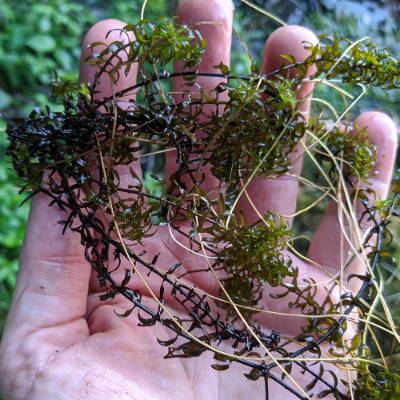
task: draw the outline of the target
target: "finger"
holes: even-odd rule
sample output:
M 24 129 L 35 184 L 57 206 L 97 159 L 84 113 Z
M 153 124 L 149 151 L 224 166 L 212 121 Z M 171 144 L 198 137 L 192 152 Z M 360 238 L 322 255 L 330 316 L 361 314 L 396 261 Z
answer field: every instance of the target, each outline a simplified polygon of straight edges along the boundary
M 245 213 L 248 224 L 251 224 L 259 219 L 259 214 L 263 215 L 268 211 L 285 216 L 289 216 L 285 219 L 289 226 L 292 222 L 292 216 L 295 212 L 298 188 L 298 176 L 300 175 L 302 166 L 302 146 L 298 145 L 290 156 L 292 160 L 292 168 L 289 173 L 273 179 L 254 178 L 252 182 L 248 185 L 238 204 L 237 210 L 241 210 Z M 274 32 L 267 40 L 265 46 L 263 60 L 263 73 L 268 74 L 280 67 L 284 63 L 288 63 L 280 55 L 287 54 L 291 55 L 298 61 L 303 61 L 310 55 L 310 51 L 305 48 L 305 42 L 315 44 L 319 41 L 314 33 L 304 27 L 296 26 L 289 26 L 280 28 Z M 309 97 L 315 84 L 307 82 L 302 84 L 297 95 L 300 100 L 298 108 L 307 122 L 310 108 L 310 102 Z M 313 66 L 307 72 L 307 76 L 313 75 L 314 70 Z M 297 73 L 293 70 L 289 73 L 293 76 Z
M 134 39 L 133 33 L 120 31 L 126 24 L 121 21 L 113 19 L 109 19 L 100 22 L 93 26 L 85 36 L 83 41 L 80 74 L 80 80 L 96 86 L 97 92 L 95 98 L 101 100 L 130 87 L 135 85 L 137 77 L 137 64 L 132 65 L 128 74 L 125 74 L 125 67 L 120 69 L 117 82 L 113 82 L 109 74 L 103 73 L 99 76 L 99 67 L 83 62 L 89 57 L 94 54 L 99 53 L 104 49 L 104 45 L 100 45 L 93 47 L 89 47 L 90 44 L 96 42 L 103 42 L 108 46 L 117 41 L 127 44 Z M 128 165 L 117 165 L 113 167 L 113 171 L 117 173 L 119 178 L 118 187 L 122 189 L 126 189 L 131 185 L 137 183 L 130 172 L 132 168 L 139 179 L 142 179 L 142 172 L 139 158 Z M 117 98 L 116 102 L 121 109 L 128 109 L 134 107 L 133 102 L 136 96 L 135 92 L 130 92 L 124 96 Z M 93 271 L 90 283 L 90 291 L 96 292 L 101 290 L 99 282 L 97 278 L 97 274 Z M 111 222 L 111 217 L 101 212 L 96 215 L 106 228 Z M 114 202 L 116 203 L 121 200 L 135 197 L 126 193 L 120 192 Z M 95 165 L 93 174 L 98 175 L 101 168 L 100 160 L 95 160 Z M 126 61 L 127 55 L 125 51 L 121 50 L 118 54 L 122 61 Z M 109 69 L 119 61 L 117 57 L 111 60 L 111 65 Z M 95 232 L 94 237 L 102 240 L 100 232 Z M 118 271 L 117 274 L 122 273 L 124 271 Z M 113 255 L 108 255 L 112 259 Z M 112 277 L 116 278 L 115 273 Z
M 117 83 L 113 83 L 110 75 L 106 73 L 102 73 L 99 77 L 99 67 L 85 62 L 86 59 L 104 50 L 105 46 L 100 44 L 93 47 L 89 47 L 90 44 L 96 42 L 102 42 L 109 45 L 116 41 L 126 44 L 134 39 L 132 32 L 121 32 L 122 28 L 127 24 L 123 22 L 115 19 L 108 19 L 99 22 L 90 29 L 85 36 L 82 45 L 82 51 L 80 69 L 80 82 L 95 85 L 96 92 L 94 97 L 97 101 L 106 98 L 111 97 L 116 93 L 135 85 L 137 77 L 137 64 L 133 64 L 128 74 L 125 74 L 125 68 L 120 69 Z M 123 187 L 127 187 L 131 179 L 129 168 L 133 168 L 138 176 L 142 176 L 140 162 L 136 161 L 128 166 L 121 166 L 117 168 L 120 176 Z M 117 106 L 123 109 L 128 109 L 133 107 L 132 101 L 135 99 L 135 92 L 129 92 L 125 95 L 116 99 Z M 126 50 L 120 50 L 111 61 L 110 66 L 105 69 L 108 71 L 118 62 L 118 56 L 125 62 L 127 58 Z
M 86 34 L 82 43 L 82 47 L 80 69 L 80 82 L 95 85 L 96 91 L 94 98 L 100 100 L 106 97 L 112 97 L 113 93 L 128 88 L 136 83 L 137 67 L 135 64 L 126 76 L 125 69 L 120 69 L 118 77 L 118 82 L 114 83 L 108 73 L 103 73 L 99 76 L 99 67 L 86 62 L 85 60 L 92 57 L 96 60 L 96 55 L 105 49 L 105 45 L 109 45 L 116 41 L 127 44 L 134 38 L 131 32 L 125 32 L 121 31 L 127 24 L 121 21 L 114 19 L 106 19 L 95 24 Z M 127 57 L 125 50 L 121 49 L 115 52 L 115 55 L 110 62 L 110 65 L 106 67 L 106 71 L 110 71 L 118 62 L 118 57 L 125 61 Z M 117 103 L 121 108 L 129 106 L 129 100 L 134 99 L 133 93 L 129 93 L 125 96 L 117 99 Z M 101 42 L 105 44 L 98 44 L 97 46 L 91 47 L 90 45 L 96 42 Z
M 220 70 L 213 67 L 221 63 L 229 66 L 230 60 L 232 33 L 233 11 L 233 5 L 231 0 L 184 0 L 180 2 L 177 10 L 178 22 L 191 25 L 201 22 L 212 22 L 212 24 L 207 24 L 199 25 L 195 27 L 201 34 L 206 41 L 207 47 L 198 70 L 202 72 L 211 72 L 220 73 Z M 207 93 L 214 89 L 221 82 L 221 78 L 207 77 L 198 77 L 195 83 Z M 218 187 L 218 180 L 211 174 L 210 169 L 206 167 L 203 172 L 207 175 L 201 186 L 209 194 Z M 168 181 L 171 176 L 178 168 L 176 152 L 168 152 L 166 159 L 166 177 Z M 186 80 L 177 77 L 174 81 L 174 91 L 179 93 L 188 89 L 185 86 Z M 175 94 L 175 100 L 178 104 L 184 100 L 183 94 Z M 194 97 L 199 96 L 200 89 L 193 87 L 191 91 Z M 202 111 L 209 115 L 215 108 L 212 107 L 205 107 Z M 175 72 L 182 72 L 182 63 L 175 64 Z M 227 93 L 224 93 L 219 97 L 221 101 L 227 98 Z M 203 120 L 208 117 L 203 116 Z M 194 185 L 189 183 L 189 187 Z
M 377 160 L 375 169 L 367 187 L 376 193 L 376 197 L 371 195 L 370 204 L 372 207 L 376 199 L 385 199 L 388 194 L 396 155 L 397 143 L 397 130 L 395 124 L 387 115 L 377 112 L 367 112 L 358 117 L 355 123 L 357 130 L 366 129 L 368 133 L 371 144 L 375 145 L 377 150 Z M 325 267 L 334 274 L 347 259 L 349 255 L 350 245 L 343 237 L 342 227 L 339 222 L 340 211 L 336 202 L 331 201 L 327 208 L 315 233 L 308 252 L 308 257 L 312 260 Z M 346 271 L 346 275 L 356 273 L 365 273 L 365 265 L 357 259 L 350 266 Z M 349 224 L 344 217 L 344 230 L 350 238 L 352 234 L 349 228 Z M 357 204 L 357 218 L 359 218 L 364 209 L 363 205 Z M 366 229 L 368 225 L 362 224 L 361 229 Z M 367 185 L 361 185 L 362 188 Z

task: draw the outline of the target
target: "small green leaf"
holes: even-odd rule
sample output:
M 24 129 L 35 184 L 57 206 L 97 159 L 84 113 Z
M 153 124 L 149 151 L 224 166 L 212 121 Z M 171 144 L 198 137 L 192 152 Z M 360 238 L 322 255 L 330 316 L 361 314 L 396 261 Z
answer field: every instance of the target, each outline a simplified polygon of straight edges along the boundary
M 26 41 L 26 45 L 32 49 L 33 50 L 39 53 L 45 53 L 53 51 L 56 47 L 56 43 L 54 39 L 50 36 L 46 35 L 39 34 L 32 36 Z

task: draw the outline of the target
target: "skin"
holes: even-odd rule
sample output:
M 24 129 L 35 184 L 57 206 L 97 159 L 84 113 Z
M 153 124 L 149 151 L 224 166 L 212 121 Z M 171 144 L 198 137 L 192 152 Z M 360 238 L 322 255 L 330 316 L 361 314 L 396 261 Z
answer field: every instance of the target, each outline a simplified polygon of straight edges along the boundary
M 202 357 L 186 360 L 181 359 L 163 360 L 166 349 L 156 344 L 156 338 L 167 339 L 172 334 L 159 324 L 151 328 L 138 327 L 135 312 L 127 319 L 118 319 L 113 311 L 122 312 L 128 308 L 127 302 L 120 297 L 108 302 L 100 302 L 97 292 L 99 288 L 88 263 L 84 259 L 79 237 L 72 232 L 62 235 L 62 227 L 56 223 L 66 215 L 56 207 L 48 207 L 48 198 L 40 194 L 33 199 L 29 222 L 21 258 L 21 265 L 11 308 L 0 347 L 0 391 L 6 400 L 39 399 L 150 399 L 262 399 L 264 391 L 262 380 L 249 383 L 241 373 L 249 372 L 236 364 L 225 372 L 217 373 L 209 367 L 213 362 L 211 352 L 206 352 Z M 182 0 L 177 13 L 181 21 L 191 23 L 202 20 L 215 21 L 220 25 L 203 25 L 199 27 L 206 39 L 212 38 L 200 70 L 211 71 L 221 61 L 229 63 L 233 7 L 229 0 Z M 356 119 L 360 128 L 367 127 L 372 142 L 378 147 L 378 160 L 375 176 L 370 185 L 383 199 L 387 195 L 396 153 L 396 128 L 392 120 L 384 114 L 370 111 Z M 294 213 L 298 188 L 297 179 L 291 175 L 277 180 L 258 180 L 249 185 L 248 191 L 262 213 L 269 210 L 289 216 Z M 340 228 L 336 206 L 333 202 L 328 208 L 314 236 L 308 256 L 335 274 L 339 269 Z M 268 40 L 265 47 L 263 70 L 269 72 L 282 62 L 278 54 L 292 53 L 298 60 L 307 56 L 301 41 L 316 41 L 315 37 L 309 30 L 299 27 L 279 28 Z M 204 264 L 203 258 L 186 252 L 172 240 L 167 229 L 162 228 L 144 243 L 149 260 L 157 253 L 162 253 L 159 265 L 172 265 L 182 260 L 187 271 Z M 259 320 L 265 329 L 279 328 L 284 335 L 297 334 L 301 324 L 298 318 L 268 316 Z M 84 44 L 103 39 L 109 29 L 125 26 L 121 21 L 108 20 L 95 24 L 85 37 Z M 312 277 L 319 283 L 330 277 L 314 266 L 291 256 L 302 277 Z M 188 281 L 211 293 L 217 293 L 218 287 L 208 274 L 188 275 Z M 297 398 L 276 384 L 270 384 L 270 399 Z M 275 311 L 289 312 L 285 300 L 277 304 L 266 296 L 262 306 Z M 292 375 L 303 388 L 311 380 L 294 369 Z M 81 79 L 88 82 L 93 78 L 93 71 L 86 65 L 81 67 Z M 243 201 L 237 206 L 251 218 L 255 218 L 251 205 Z M 299 174 L 301 169 L 301 157 L 294 155 L 294 175 Z M 120 90 L 135 80 L 134 71 L 129 79 L 121 80 L 117 85 Z M 174 156 L 170 155 L 167 161 L 167 175 L 173 170 Z M 312 90 L 311 83 L 303 86 L 300 96 L 307 96 Z M 209 175 L 205 183 L 210 189 L 216 186 L 215 178 Z M 105 95 L 111 92 L 110 83 L 104 80 L 101 84 Z M 201 85 L 214 88 L 215 80 L 202 79 Z M 310 102 L 304 101 L 301 111 L 307 116 Z M 366 267 L 359 262 L 351 267 L 363 271 Z M 150 276 L 150 287 L 157 289 L 157 281 Z M 347 379 L 340 370 L 331 367 L 338 376 Z M 121 167 L 121 174 L 128 174 L 126 167 Z M 171 311 L 176 315 L 181 315 L 179 309 Z M 314 392 L 325 389 L 320 385 Z M 115 275 L 124 273 L 122 267 Z M 140 284 L 136 286 L 146 292 Z

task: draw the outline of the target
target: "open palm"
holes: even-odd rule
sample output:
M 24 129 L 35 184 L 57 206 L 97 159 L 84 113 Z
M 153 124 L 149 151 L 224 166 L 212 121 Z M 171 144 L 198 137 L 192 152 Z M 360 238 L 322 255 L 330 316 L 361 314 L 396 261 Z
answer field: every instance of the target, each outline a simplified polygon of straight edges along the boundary
M 101 301 L 97 292 L 101 289 L 84 256 L 78 235 L 68 231 L 63 235 L 59 221 L 65 218 L 64 212 L 55 207 L 48 207 L 48 198 L 40 193 L 33 199 L 29 224 L 21 257 L 21 267 L 11 309 L 0 347 L 0 390 L 7 400 L 32 399 L 190 399 L 227 399 L 264 398 L 264 382 L 247 383 L 241 372 L 248 372 L 239 364 L 224 372 L 217 373 L 208 366 L 213 363 L 211 351 L 192 359 L 163 359 L 166 349 L 157 344 L 157 338 L 168 339 L 173 334 L 160 324 L 147 328 L 139 327 L 137 316 L 133 313 L 127 318 L 118 318 L 114 312 L 123 312 L 130 307 L 128 301 L 118 296 L 109 301 Z M 209 72 L 219 63 L 229 64 L 233 8 L 230 0 L 182 0 L 177 13 L 186 24 L 202 21 L 214 21 L 218 23 L 199 27 L 208 44 L 200 69 Z M 312 278 L 317 282 L 324 282 L 337 273 L 340 263 L 340 228 L 336 204 L 331 202 L 314 236 L 308 255 L 311 262 L 306 262 L 287 252 L 303 278 Z M 149 260 L 160 253 L 159 264 L 169 266 L 181 261 L 187 282 L 212 295 L 218 295 L 218 282 L 207 273 L 189 274 L 193 270 L 207 268 L 205 258 L 191 252 L 174 241 L 167 226 L 159 228 L 156 234 L 144 241 L 143 247 Z M 269 210 L 287 217 L 289 224 L 296 205 L 298 182 L 296 177 L 301 171 L 301 149 L 297 149 L 291 174 L 274 180 L 257 179 L 249 185 L 247 192 L 261 214 Z M 396 144 L 396 130 L 394 124 L 386 115 L 379 113 L 365 113 L 357 119 L 359 127 L 367 127 L 373 144 L 378 145 L 378 159 L 375 178 L 371 180 L 371 185 L 381 198 L 386 197 L 393 167 Z M 263 64 L 263 73 L 271 71 L 281 64 L 280 54 L 292 54 L 298 61 L 308 56 L 302 41 L 316 42 L 315 36 L 303 27 L 286 27 L 278 30 L 267 41 Z M 267 313 L 258 319 L 266 330 L 277 329 L 284 335 L 291 336 L 298 334 L 302 322 L 300 318 L 282 317 Z M 95 25 L 85 37 L 83 53 L 87 56 L 86 44 L 103 39 L 109 30 L 123 27 L 124 23 L 114 20 L 106 20 Z M 260 305 L 264 309 L 284 313 L 291 313 L 286 301 L 276 301 L 266 294 Z M 269 398 L 298 398 L 277 384 L 271 384 Z M 244 198 L 237 206 L 246 213 L 249 224 L 258 219 L 253 206 Z M 93 67 L 81 65 L 81 79 L 89 82 L 95 74 Z M 118 82 L 118 89 L 131 85 L 136 78 L 133 71 Z M 216 86 L 215 78 L 198 78 L 202 88 L 210 90 Z M 170 153 L 167 157 L 166 176 L 170 175 L 176 166 L 174 155 Z M 294 370 L 293 377 L 303 388 L 310 378 Z M 312 92 L 312 82 L 304 84 L 298 96 L 305 98 Z M 217 187 L 215 178 L 210 174 L 204 183 L 205 191 Z M 104 80 L 100 85 L 102 97 L 110 94 L 110 83 Z M 135 280 L 134 287 L 150 298 L 149 290 Z M 121 279 L 127 263 L 114 272 L 117 282 Z M 364 265 L 353 263 L 349 272 L 362 272 Z M 301 112 L 307 117 L 310 104 L 306 99 L 302 104 Z M 172 315 L 185 317 L 181 309 L 172 309 Z M 149 277 L 150 289 L 156 290 L 158 283 Z M 177 78 L 174 84 L 178 90 L 182 82 Z M 120 172 L 121 182 L 124 182 L 124 168 Z M 134 168 L 140 175 L 140 166 L 135 163 Z M 129 174 L 127 170 L 125 182 L 129 185 Z M 325 272 L 315 266 L 323 266 Z

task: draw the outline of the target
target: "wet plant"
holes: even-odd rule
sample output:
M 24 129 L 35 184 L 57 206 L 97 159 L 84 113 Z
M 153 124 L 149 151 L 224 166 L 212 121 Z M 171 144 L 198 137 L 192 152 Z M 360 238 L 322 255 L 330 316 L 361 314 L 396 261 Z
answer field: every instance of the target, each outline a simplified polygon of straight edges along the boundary
M 206 44 L 195 26 L 180 25 L 172 18 L 126 25 L 120 32 L 125 40 L 93 43 L 91 56 L 85 61 L 99 69 L 93 83 L 77 85 L 55 82 L 53 90 L 64 106 L 63 112 L 35 109 L 26 120 L 10 120 L 7 129 L 10 145 L 8 151 L 28 198 L 39 192 L 49 195 L 49 205 L 56 205 L 67 212 L 67 218 L 59 223 L 80 234 L 86 258 L 96 273 L 104 302 L 121 295 L 133 304 L 119 317 L 126 318 L 137 311 L 141 326 L 163 325 L 173 333 L 173 339 L 159 338 L 159 344 L 168 347 L 165 357 L 199 357 L 212 350 L 216 363 L 211 366 L 222 373 L 237 362 L 247 368 L 246 378 L 251 381 L 264 379 L 267 400 L 269 382 L 273 381 L 300 399 L 330 397 L 337 399 L 375 399 L 382 393 L 371 388 L 382 387 L 391 399 L 399 395 L 398 376 L 389 370 L 384 356 L 373 360 L 364 337 L 351 327 L 358 323 L 359 331 L 381 329 L 398 338 L 395 324 L 385 308 L 387 322 L 374 316 L 372 304 L 379 296 L 378 271 L 386 240 L 390 241 L 390 224 L 399 214 L 400 187 L 396 184 L 389 200 L 372 205 L 373 193 L 366 187 L 376 161 L 374 147 L 369 141 L 367 132 L 352 126 L 342 114 L 331 127 L 323 113 L 307 122 L 298 110 L 301 82 L 306 79 L 324 84 L 337 79 L 359 85 L 375 85 L 386 88 L 400 88 L 399 60 L 378 49 L 369 41 L 350 42 L 345 39 L 322 37 L 323 44 L 306 44 L 311 56 L 301 62 L 284 54 L 285 63 L 266 76 L 254 65 L 246 76 L 234 76 L 226 65 L 219 65 L 216 73 L 203 72 L 198 69 Z M 367 233 L 359 237 L 337 276 L 331 276 L 327 284 L 321 285 L 312 277 L 301 275 L 285 251 L 295 239 L 283 215 L 257 212 L 258 220 L 250 225 L 238 207 L 248 184 L 257 177 L 273 180 L 291 172 L 292 155 L 295 147 L 307 154 L 320 170 L 324 185 L 308 182 L 309 186 L 342 203 L 345 216 L 354 226 L 361 222 L 368 225 Z M 189 269 L 182 260 L 172 266 L 163 264 L 163 254 L 149 255 L 145 244 L 161 229 L 166 229 L 178 244 L 197 256 L 196 266 Z M 148 193 L 137 167 L 141 159 L 151 156 L 174 152 L 177 167 L 169 176 L 159 177 L 161 193 Z M 277 329 L 265 330 L 261 320 L 271 311 L 264 306 L 269 300 L 285 304 L 301 322 L 297 334 L 283 336 Z M 139 82 L 99 101 L 97 86 L 105 74 L 114 84 L 135 65 L 138 69 Z M 355 290 L 343 290 L 343 270 L 357 257 L 368 265 L 365 275 L 351 275 L 346 283 Z M 197 77 L 210 76 L 221 80 L 210 92 L 198 89 Z M 179 97 L 170 90 L 171 80 L 182 76 L 187 83 Z M 218 286 L 213 292 L 195 284 L 197 277 L 206 276 Z M 299 387 L 291 374 L 295 369 L 310 378 L 307 387 Z M 204 187 L 205 176 L 210 171 L 218 180 L 217 187 L 209 190 Z M 171 62 L 182 62 L 183 72 L 170 72 Z M 154 299 L 153 306 L 143 301 L 144 290 Z M 354 219 L 354 204 L 363 208 L 360 218 Z M 339 369 L 349 374 L 347 380 L 333 373 Z M 122 280 L 114 278 L 117 270 L 124 270 Z M 184 317 L 176 317 L 175 309 L 184 310 Z M 314 74 L 306 78 L 311 66 L 316 66 Z M 346 98 L 347 92 L 333 85 Z M 357 373 L 360 378 L 355 382 L 350 378 Z M 135 33 L 136 40 L 130 40 L 129 32 Z

